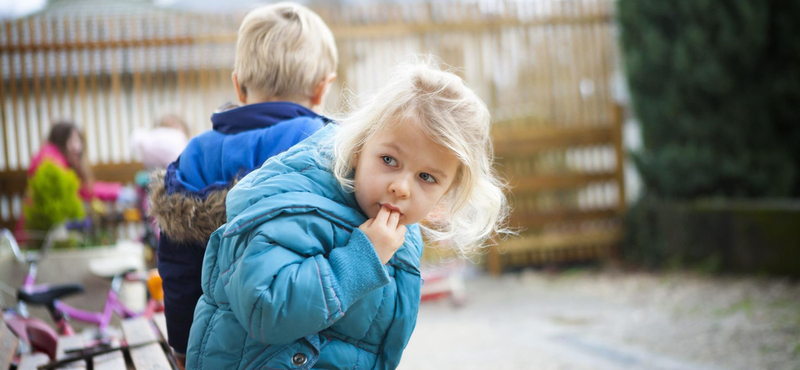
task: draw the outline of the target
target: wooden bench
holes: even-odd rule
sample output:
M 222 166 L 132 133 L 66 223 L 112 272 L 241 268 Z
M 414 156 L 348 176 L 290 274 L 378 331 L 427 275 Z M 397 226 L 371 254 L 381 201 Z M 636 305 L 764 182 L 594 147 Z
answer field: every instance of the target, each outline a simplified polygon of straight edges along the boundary
M 113 345 L 109 349 L 95 350 L 87 347 L 80 335 L 59 337 L 56 360 L 51 362 L 48 356 L 42 353 L 35 353 L 25 354 L 19 359 L 18 370 L 51 369 L 87 369 L 91 368 L 97 370 L 172 370 L 176 369 L 175 362 L 167 344 L 166 322 L 163 314 L 156 314 L 151 321 L 143 317 L 124 320 L 122 324 L 122 331 L 126 342 L 125 346 Z M 0 370 L 9 369 L 20 340 L 3 324 L 0 328 Z

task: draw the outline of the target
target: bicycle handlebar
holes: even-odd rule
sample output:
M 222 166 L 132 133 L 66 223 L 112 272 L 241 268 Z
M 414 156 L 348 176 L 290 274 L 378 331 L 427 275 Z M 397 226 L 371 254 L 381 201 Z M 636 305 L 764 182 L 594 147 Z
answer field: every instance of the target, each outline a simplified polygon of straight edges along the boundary
M 0 238 L 7 241 L 14 255 L 15 259 L 21 263 L 31 262 L 35 262 L 42 258 L 52 247 L 56 239 L 62 239 L 68 236 L 68 231 L 82 229 L 86 227 L 88 221 L 81 221 L 79 222 L 64 222 L 53 225 L 47 232 L 44 238 L 44 242 L 38 253 L 31 252 L 23 253 L 16 239 L 11 231 L 5 228 L 0 229 Z
M 19 262 L 24 263 L 25 260 L 19 247 L 16 239 L 11 231 L 5 228 L 0 229 L 0 233 L 5 241 L 8 243 L 15 257 Z

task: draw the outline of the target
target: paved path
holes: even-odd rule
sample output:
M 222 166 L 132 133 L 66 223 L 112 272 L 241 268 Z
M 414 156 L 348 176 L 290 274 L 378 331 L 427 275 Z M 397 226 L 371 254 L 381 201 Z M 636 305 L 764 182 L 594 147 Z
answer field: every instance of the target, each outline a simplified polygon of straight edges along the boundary
M 777 280 L 761 280 L 753 278 L 722 279 L 682 274 L 659 275 L 580 271 L 557 275 L 531 272 L 511 274 L 496 278 L 478 275 L 467 279 L 468 304 L 455 308 L 447 301 L 424 303 L 421 309 L 417 327 L 399 369 L 548 369 L 601 370 L 608 369 L 699 370 L 776 369 L 800 370 L 800 283 Z

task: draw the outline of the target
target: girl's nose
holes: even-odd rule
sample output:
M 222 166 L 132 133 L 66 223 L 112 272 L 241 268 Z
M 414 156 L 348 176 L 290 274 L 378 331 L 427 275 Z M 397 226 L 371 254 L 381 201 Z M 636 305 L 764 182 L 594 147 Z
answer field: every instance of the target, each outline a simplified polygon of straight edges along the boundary
M 404 175 L 403 177 L 396 179 L 390 183 L 389 187 L 389 191 L 399 198 L 408 198 L 410 194 L 410 188 L 408 179 Z

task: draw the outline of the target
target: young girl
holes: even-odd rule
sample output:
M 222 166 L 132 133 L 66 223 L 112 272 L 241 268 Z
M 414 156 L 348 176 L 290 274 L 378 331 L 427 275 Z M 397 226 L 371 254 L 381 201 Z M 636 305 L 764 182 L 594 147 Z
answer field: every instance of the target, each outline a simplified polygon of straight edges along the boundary
M 424 248 L 420 228 L 432 242 L 445 240 L 468 252 L 496 232 L 507 211 L 502 189 L 491 168 L 490 117 L 484 104 L 457 76 L 423 64 L 401 67 L 369 103 L 338 125 L 329 125 L 242 179 L 227 195 L 227 222 L 212 235 L 203 261 L 202 291 L 189 337 L 187 369 L 391 369 L 397 367 L 415 325 L 420 299 L 419 261 Z M 429 213 L 444 216 L 426 220 Z M 425 219 L 427 228 L 417 224 Z
M 43 161 L 48 160 L 63 168 L 73 170 L 81 181 L 80 196 L 85 200 L 96 198 L 106 201 L 111 201 L 116 199 L 122 187 L 121 184 L 95 181 L 86 157 L 84 138 L 80 130 L 74 123 L 64 121 L 54 123 L 50 130 L 46 141 L 40 150 L 32 159 L 27 176 L 32 177 Z

